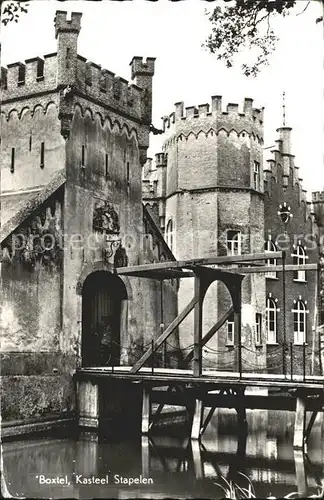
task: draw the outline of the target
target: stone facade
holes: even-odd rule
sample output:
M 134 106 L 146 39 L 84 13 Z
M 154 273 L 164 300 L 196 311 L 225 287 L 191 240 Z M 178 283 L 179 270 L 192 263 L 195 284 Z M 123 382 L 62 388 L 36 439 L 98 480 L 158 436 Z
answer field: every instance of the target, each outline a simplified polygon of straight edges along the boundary
M 211 105 L 184 108 L 183 102 L 175 104 L 175 111 L 163 119 L 165 141 L 162 153 L 156 155 L 156 166 L 150 160 L 143 169 L 143 197 L 145 204 L 150 206 L 178 260 L 226 255 L 230 252 L 229 234 L 240 234 L 240 254 L 277 250 L 286 250 L 286 264 L 296 264 L 296 252 L 303 252 L 305 263 L 318 263 L 319 226 L 323 224 L 322 209 L 323 204 L 319 192 L 314 198 L 317 216 L 306 198 L 290 146 L 291 129 L 287 127 L 278 128 L 279 137 L 272 152 L 272 157 L 263 168 L 263 109 L 254 109 L 252 99 L 245 99 L 241 113 L 237 104 L 228 104 L 224 112 L 221 96 L 214 96 Z M 303 355 L 306 361 L 306 374 L 320 372 L 319 341 L 315 321 L 315 310 L 319 284 L 316 271 L 296 272 L 285 272 L 286 294 L 286 320 L 284 325 L 283 294 L 283 272 L 246 274 L 242 287 L 242 349 L 243 371 L 265 371 L 282 373 L 283 367 L 289 372 L 302 373 Z M 232 326 L 225 324 L 209 342 L 204 350 L 204 366 L 232 371 L 237 350 L 237 342 L 229 342 L 228 331 Z M 214 283 L 208 290 L 204 304 L 204 334 L 230 308 L 231 300 L 223 285 Z M 294 312 L 300 300 L 305 306 L 305 349 L 294 331 Z M 193 342 L 193 315 L 190 315 L 179 329 L 179 343 L 184 348 Z M 193 295 L 193 283 L 182 279 L 178 296 L 179 310 L 183 308 Z M 275 333 L 270 332 L 267 323 L 272 313 L 266 312 L 270 297 L 276 303 Z M 287 221 L 283 212 L 289 209 Z M 269 260 L 266 264 L 281 264 Z
M 110 317 L 118 334 L 111 342 L 118 345 L 118 363 L 131 365 L 142 353 L 153 337 L 160 334 L 160 323 L 169 323 L 176 314 L 176 283 L 160 283 L 132 278 L 118 278 L 114 273 L 116 267 L 175 259 L 153 218 L 143 207 L 141 176 L 148 146 L 152 107 L 152 82 L 154 71 L 154 59 L 133 58 L 131 65 L 132 84 L 77 55 L 77 41 L 81 26 L 81 14 L 74 12 L 68 21 L 66 12 L 58 11 L 55 20 L 57 53 L 27 61 L 25 65 L 13 64 L 2 70 L 1 145 L 1 310 L 0 318 L 1 344 L 2 406 L 3 420 L 11 421 L 73 411 L 75 407 L 72 376 L 76 368 L 83 364 L 85 351 L 92 348 L 91 340 L 84 344 L 88 326 L 92 332 Z M 96 291 L 96 280 L 104 284 L 101 292 Z

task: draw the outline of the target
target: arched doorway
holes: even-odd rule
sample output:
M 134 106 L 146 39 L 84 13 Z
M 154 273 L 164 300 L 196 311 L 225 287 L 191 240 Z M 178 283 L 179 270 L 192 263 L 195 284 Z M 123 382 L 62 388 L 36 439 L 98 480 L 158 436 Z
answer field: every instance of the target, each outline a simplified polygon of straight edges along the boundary
M 89 275 L 85 280 L 82 291 L 82 346 L 81 350 L 82 360 L 82 366 L 95 366 L 120 365 L 120 333 L 121 321 L 122 301 L 127 300 L 127 293 L 124 285 L 121 279 L 117 276 L 106 271 L 96 271 Z

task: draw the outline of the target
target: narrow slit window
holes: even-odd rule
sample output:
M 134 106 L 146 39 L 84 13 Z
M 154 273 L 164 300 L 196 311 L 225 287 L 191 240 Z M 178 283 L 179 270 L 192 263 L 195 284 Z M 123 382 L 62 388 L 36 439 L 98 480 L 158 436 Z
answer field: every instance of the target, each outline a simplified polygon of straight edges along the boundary
M 12 148 L 11 151 L 11 163 L 10 172 L 13 173 L 14 173 L 15 167 L 15 148 Z
M 85 147 L 86 146 L 82 145 L 81 161 L 81 166 L 84 167 L 85 165 Z
M 32 137 L 30 134 L 29 141 L 29 151 L 33 150 L 32 149 Z
M 106 152 L 105 157 L 105 177 L 108 178 L 109 170 L 108 155 Z
M 67 48 L 66 51 L 66 68 L 69 69 L 70 65 L 70 48 Z
M 40 159 L 40 168 L 42 168 L 43 169 L 45 165 L 44 160 L 45 162 L 45 143 L 43 142 L 41 142 Z
M 126 173 L 127 185 L 130 185 L 130 165 L 128 161 L 126 164 Z

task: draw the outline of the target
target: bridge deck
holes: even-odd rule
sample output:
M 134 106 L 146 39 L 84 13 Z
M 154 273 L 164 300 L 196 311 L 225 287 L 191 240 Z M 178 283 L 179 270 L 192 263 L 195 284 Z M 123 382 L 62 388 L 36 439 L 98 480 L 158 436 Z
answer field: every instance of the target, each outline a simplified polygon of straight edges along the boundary
M 189 383 L 202 384 L 200 385 L 210 384 L 228 387 L 234 386 L 255 387 L 274 387 L 288 389 L 324 389 L 324 376 L 306 376 L 304 380 L 303 375 L 294 375 L 292 380 L 290 375 L 257 373 L 244 373 L 240 376 L 238 372 L 231 372 L 204 370 L 201 376 L 194 376 L 191 370 L 164 368 L 151 368 L 143 367 L 136 373 L 131 373 L 132 366 L 117 366 L 115 367 L 91 367 L 78 369 L 75 376 L 79 379 L 119 379 L 137 381 L 150 381 L 155 385 L 172 382 L 188 384 Z

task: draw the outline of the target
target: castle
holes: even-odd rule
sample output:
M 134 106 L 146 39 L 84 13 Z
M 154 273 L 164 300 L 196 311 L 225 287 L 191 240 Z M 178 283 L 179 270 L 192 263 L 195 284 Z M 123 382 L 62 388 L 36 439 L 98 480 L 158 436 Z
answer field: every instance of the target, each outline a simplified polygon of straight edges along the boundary
M 271 151 L 272 156 L 263 167 L 263 109 L 253 108 L 253 99 L 245 99 L 241 113 L 237 104 L 229 103 L 224 112 L 221 96 L 213 96 L 210 104 L 187 107 L 181 102 L 175 104 L 175 110 L 163 120 L 165 137 L 164 152 L 156 155 L 155 166 L 150 159 L 143 170 L 143 199 L 154 215 L 156 222 L 165 233 L 165 238 L 178 260 L 216 255 L 237 255 L 256 252 L 284 250 L 286 254 L 285 264 L 298 265 L 317 262 L 321 251 L 323 214 L 321 193 L 313 193 L 313 203 L 308 203 L 291 149 L 291 128 L 283 126 L 277 130 L 279 136 Z M 283 288 L 283 272 L 270 270 L 262 274 L 248 274 L 242 282 L 242 319 L 243 369 L 247 371 L 266 371 L 270 373 L 281 373 L 284 365 L 285 370 L 301 373 L 304 355 L 308 374 L 320 369 L 321 359 L 318 354 L 322 344 L 315 326 L 323 323 L 322 304 L 317 302 L 322 285 L 316 271 L 287 271 Z M 235 363 L 235 352 L 233 319 L 229 317 L 227 321 L 208 343 L 204 353 L 204 365 L 227 370 Z M 232 301 L 221 283 L 215 284 L 208 290 L 204 305 L 204 329 L 205 333 L 229 308 Z M 179 337 L 182 349 L 192 340 L 192 318 L 188 318 L 180 328 Z M 186 281 L 180 284 L 178 295 L 179 310 L 193 294 L 193 284 Z M 282 264 L 270 258 L 265 264 L 270 267 Z
M 287 263 L 318 262 L 318 244 L 324 222 L 324 194 L 314 193 L 312 209 L 306 200 L 290 148 L 290 129 L 282 126 L 272 158 L 263 169 L 263 110 L 254 109 L 252 99 L 245 99 L 242 113 L 236 104 L 229 104 L 225 113 L 220 96 L 213 97 L 211 111 L 208 104 L 184 109 L 182 103 L 177 103 L 174 112 L 163 120 L 165 137 L 163 153 L 157 154 L 155 166 L 147 157 L 152 115 L 152 84 L 155 66 L 155 58 L 134 57 L 130 64 L 132 84 L 77 54 L 77 42 L 81 27 L 81 14 L 58 11 L 55 18 L 56 53 L 11 64 L 1 70 L 1 297 L 0 329 L 1 342 L 2 418 L 8 429 L 16 422 L 23 426 L 27 419 L 55 416 L 60 419 L 73 419 L 75 405 L 72 375 L 77 367 L 98 364 L 97 338 L 108 326 L 111 332 L 109 365 L 132 364 L 159 333 L 163 325 L 168 325 L 192 295 L 192 284 L 166 280 L 163 284 L 150 280 L 117 276 L 113 271 L 118 267 L 215 255 L 234 255 L 282 248 L 282 234 L 287 238 Z M 282 370 L 282 352 L 292 342 L 294 371 L 298 372 L 305 343 L 307 360 L 319 349 L 314 327 L 318 283 L 315 271 L 286 272 L 287 315 L 283 326 L 283 286 L 280 272 L 246 275 L 243 284 L 242 337 L 244 346 L 243 369 L 251 371 Z M 204 365 L 228 370 L 233 368 L 235 349 L 233 324 L 231 316 L 204 351 Z M 213 284 L 207 293 L 204 312 L 204 329 L 208 329 L 229 307 L 229 298 L 221 284 Z M 175 367 L 192 340 L 190 315 L 172 338 L 164 362 Z M 317 373 L 320 368 L 318 355 L 306 369 Z M 284 353 L 288 364 L 290 354 Z M 277 264 L 270 259 L 268 265 Z

